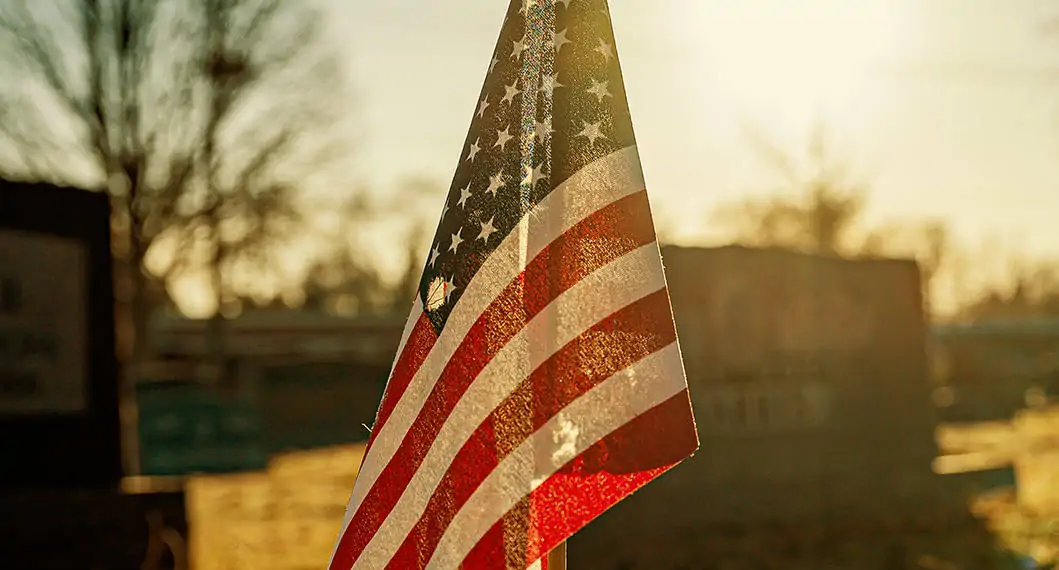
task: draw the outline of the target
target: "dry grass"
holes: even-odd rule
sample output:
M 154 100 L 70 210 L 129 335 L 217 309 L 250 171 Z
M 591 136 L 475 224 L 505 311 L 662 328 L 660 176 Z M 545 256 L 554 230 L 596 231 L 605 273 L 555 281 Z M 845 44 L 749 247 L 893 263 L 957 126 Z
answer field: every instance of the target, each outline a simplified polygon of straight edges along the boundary
M 955 454 L 975 452 L 988 448 L 1003 447 L 1010 443 L 1017 435 L 1011 422 L 984 422 L 973 424 L 942 424 L 936 431 L 936 438 L 940 451 L 947 454 Z
M 193 570 L 295 570 L 324 568 L 341 524 L 343 513 L 364 450 L 361 444 L 328 449 L 287 454 L 274 459 L 266 472 L 242 475 L 195 477 L 188 486 L 188 502 Z M 1059 409 L 1024 417 L 1013 424 L 1001 423 L 941 427 L 938 431 L 938 443 L 943 453 L 985 456 L 987 464 L 996 462 L 998 457 L 1017 458 L 1029 451 L 1038 453 L 1042 450 L 1033 443 L 1059 432 Z M 983 518 L 1005 546 L 1017 552 L 1029 554 L 1041 561 L 1059 560 L 1059 513 L 1033 512 L 1010 490 L 976 498 L 972 505 L 975 513 Z M 931 566 L 930 561 L 919 561 L 921 567 Z
M 276 458 L 265 473 L 241 475 L 194 477 L 188 485 L 188 515 L 191 526 L 190 546 L 192 567 L 196 570 L 293 570 L 325 568 L 341 523 L 345 507 L 364 449 L 361 444 L 306 452 L 292 453 Z
M 938 433 L 939 448 L 948 453 L 964 453 L 994 460 L 1000 458 L 1015 465 L 1019 487 L 1017 493 L 1013 490 L 988 494 L 974 499 L 972 509 L 985 520 L 1004 545 L 1014 551 L 1032 556 L 1039 561 L 1047 563 L 1059 562 L 1059 486 L 1055 482 L 1059 473 L 1059 406 L 1045 409 L 1021 412 L 1013 422 L 942 427 Z

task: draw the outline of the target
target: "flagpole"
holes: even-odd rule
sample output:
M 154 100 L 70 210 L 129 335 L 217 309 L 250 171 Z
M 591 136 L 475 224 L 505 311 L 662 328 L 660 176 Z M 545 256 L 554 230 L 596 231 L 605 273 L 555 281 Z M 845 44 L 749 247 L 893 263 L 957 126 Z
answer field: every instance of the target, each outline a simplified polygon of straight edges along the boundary
M 548 570 L 567 570 L 566 557 L 566 541 L 564 541 L 559 543 L 554 549 L 549 552 L 548 557 Z

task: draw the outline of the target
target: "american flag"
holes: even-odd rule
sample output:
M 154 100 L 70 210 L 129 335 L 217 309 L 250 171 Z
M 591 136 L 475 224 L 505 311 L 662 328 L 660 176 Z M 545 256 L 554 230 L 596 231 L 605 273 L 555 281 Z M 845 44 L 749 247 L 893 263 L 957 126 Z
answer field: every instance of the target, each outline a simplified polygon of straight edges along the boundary
M 333 569 L 408 569 L 541 568 L 549 551 L 607 509 L 691 454 L 699 445 L 606 0 L 513 0 L 509 7 L 420 283 L 329 566 Z

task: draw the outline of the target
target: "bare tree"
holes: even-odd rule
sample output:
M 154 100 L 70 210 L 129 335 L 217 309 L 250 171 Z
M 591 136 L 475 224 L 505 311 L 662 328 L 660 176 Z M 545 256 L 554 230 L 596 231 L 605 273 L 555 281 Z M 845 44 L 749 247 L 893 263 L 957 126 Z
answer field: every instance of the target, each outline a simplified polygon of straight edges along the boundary
M 384 303 L 388 293 L 384 280 L 377 267 L 368 257 L 367 248 L 361 239 L 363 234 L 356 229 L 370 223 L 379 209 L 364 192 L 340 199 L 332 208 L 335 223 L 328 227 L 316 227 L 317 236 L 323 244 L 306 274 L 302 286 L 305 307 L 310 310 L 346 314 L 371 312 Z
M 405 237 L 405 248 L 406 262 L 401 275 L 393 291 L 389 304 L 389 310 L 396 312 L 407 312 L 414 299 L 419 287 L 425 264 L 424 243 L 429 244 L 430 235 L 428 234 L 427 227 L 422 225 L 414 225 L 407 233 Z
M 954 289 L 958 288 L 956 272 L 958 261 L 947 227 L 937 220 L 920 221 L 908 220 L 897 223 L 887 223 L 874 228 L 860 227 L 862 215 L 867 204 L 867 187 L 853 180 L 847 168 L 829 153 L 824 130 L 818 127 L 811 138 L 805 160 L 798 160 L 757 134 L 751 132 L 751 143 L 781 180 L 781 186 L 764 196 L 724 205 L 713 212 L 715 224 L 726 230 L 736 242 L 751 246 L 784 248 L 821 254 L 859 257 L 896 256 L 916 259 L 922 271 L 924 291 L 933 311 L 937 306 L 933 301 L 939 293 L 939 273 L 948 273 Z
M 1059 316 L 1059 268 L 1056 264 L 1038 260 L 1032 262 L 1013 256 L 1008 261 L 1008 279 L 1003 282 L 988 284 L 972 299 L 964 305 L 960 315 L 963 319 L 973 321 L 999 318 L 1054 317 Z
M 231 270 L 275 270 L 275 248 L 298 227 L 299 213 L 294 200 L 301 179 L 333 163 L 340 138 L 332 126 L 341 123 L 341 87 L 336 62 L 322 41 L 321 20 L 311 3 L 280 0 L 81 0 L 69 3 L 12 0 L 0 7 L 0 62 L 20 79 L 0 88 L 0 132 L 16 151 L 22 176 L 80 182 L 111 194 L 117 253 L 129 271 L 120 279 L 135 333 L 134 358 L 145 356 L 149 300 L 146 293 L 150 278 L 143 265 L 150 250 L 165 250 L 157 279 L 164 283 L 205 268 L 213 268 L 212 289 L 220 302 L 233 298 Z
M 438 196 L 444 196 L 443 189 L 433 179 L 413 178 L 402 181 L 381 199 L 371 200 L 364 191 L 355 193 L 329 208 L 337 214 L 337 224 L 330 228 L 321 223 L 315 229 L 321 242 L 326 244 L 306 275 L 302 288 L 307 309 L 343 313 L 368 313 L 379 312 L 404 313 L 409 310 L 420 282 L 429 245 L 429 225 L 424 222 L 423 216 L 434 217 L 419 208 L 428 200 L 432 205 Z M 368 227 L 377 228 L 376 223 L 384 226 L 386 235 L 396 237 L 397 247 L 386 255 L 392 260 L 403 254 L 403 266 L 395 280 L 386 278 L 371 254 L 373 245 L 363 242 L 364 232 L 356 230 Z
M 759 135 L 751 133 L 751 141 L 758 152 L 780 179 L 781 186 L 760 199 L 753 198 L 722 206 L 713 213 L 713 223 L 728 232 L 737 242 L 752 246 L 781 247 L 817 253 L 846 254 L 851 248 L 851 231 L 861 215 L 865 202 L 865 188 L 851 180 L 842 163 L 834 161 L 828 153 L 824 130 L 817 129 L 809 146 L 807 167 Z
M 948 228 L 943 222 L 936 220 L 917 221 L 905 220 L 898 223 L 890 222 L 869 230 L 857 247 L 856 255 L 870 257 L 895 257 L 915 259 L 920 269 L 924 294 L 930 311 L 937 319 L 945 316 L 964 301 L 962 287 L 967 267 L 953 243 Z M 946 299 L 952 306 L 944 307 L 938 299 Z
M 385 205 L 385 210 L 405 218 L 407 224 L 403 234 L 405 262 L 403 270 L 390 296 L 388 310 L 404 314 L 409 310 L 419 286 L 425 265 L 431 238 L 429 231 L 437 213 L 435 207 L 439 198 L 443 201 L 446 195 L 445 188 L 433 179 L 419 177 L 408 179 L 398 186 L 389 203 Z M 416 209 L 419 205 L 425 206 L 417 214 Z

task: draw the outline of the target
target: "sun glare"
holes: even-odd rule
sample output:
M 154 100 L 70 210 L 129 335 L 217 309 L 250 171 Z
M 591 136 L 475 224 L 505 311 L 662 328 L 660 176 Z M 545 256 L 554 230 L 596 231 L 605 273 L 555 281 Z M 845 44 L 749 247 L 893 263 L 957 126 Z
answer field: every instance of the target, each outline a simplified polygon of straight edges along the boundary
M 872 90 L 866 81 L 880 62 L 895 59 L 902 48 L 902 25 L 905 21 L 900 2 L 831 0 L 803 0 L 796 2 L 704 2 L 696 4 L 696 13 L 683 20 L 693 41 L 701 46 L 703 76 L 714 90 L 741 106 L 762 107 L 774 111 L 803 112 L 809 108 L 841 107 L 852 98 L 873 97 Z

